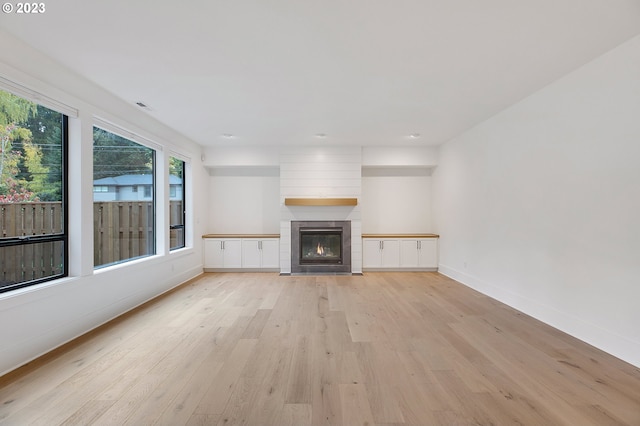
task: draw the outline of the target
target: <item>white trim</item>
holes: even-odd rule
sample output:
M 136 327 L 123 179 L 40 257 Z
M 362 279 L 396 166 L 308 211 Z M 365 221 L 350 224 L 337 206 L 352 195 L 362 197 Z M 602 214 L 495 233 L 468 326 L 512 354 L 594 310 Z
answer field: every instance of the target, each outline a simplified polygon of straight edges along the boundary
M 567 312 L 561 311 L 556 308 L 516 293 L 510 290 L 482 280 L 475 276 L 445 265 L 439 264 L 438 272 L 464 285 L 506 305 L 538 320 L 560 331 L 605 351 L 610 354 L 636 366 L 640 366 L 640 342 L 632 340 L 625 336 L 617 334 L 614 330 L 606 329 L 594 323 L 586 321 Z
M 74 118 L 78 118 L 79 114 L 78 109 L 65 104 L 38 92 L 30 89 L 20 84 L 6 78 L 7 77 L 0 76 L 0 88 L 15 95 L 36 103 L 53 110 Z
M 98 127 L 102 129 L 113 133 L 141 144 L 157 151 L 163 151 L 163 146 L 156 142 L 138 134 L 125 129 L 118 125 L 114 123 L 96 116 L 94 116 L 93 119 L 94 126 Z
M 191 157 L 175 152 L 177 151 L 172 150 L 168 150 L 168 156 L 176 158 L 186 163 L 191 163 Z

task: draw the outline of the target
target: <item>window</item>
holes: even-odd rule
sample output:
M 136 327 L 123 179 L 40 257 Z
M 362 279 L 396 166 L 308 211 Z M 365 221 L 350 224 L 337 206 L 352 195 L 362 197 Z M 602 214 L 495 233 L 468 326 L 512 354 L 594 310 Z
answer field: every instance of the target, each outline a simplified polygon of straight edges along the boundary
M 68 270 L 67 203 L 67 156 L 68 136 L 67 131 L 68 117 L 62 114 L 0 89 L 0 293 L 65 276 Z
M 94 186 L 93 192 L 108 192 L 108 186 L 103 186 L 97 185 L 99 186 Z
M 172 250 L 185 247 L 185 193 L 184 188 L 185 166 L 185 162 L 175 157 L 170 157 L 170 171 L 169 175 L 170 183 L 170 249 Z
M 139 200 L 133 196 L 131 191 L 122 191 L 117 195 L 113 192 L 110 198 L 103 195 L 98 197 L 94 191 L 94 266 L 97 268 L 155 254 L 155 192 L 154 188 L 155 151 L 147 147 L 98 127 L 94 127 L 94 148 L 93 152 L 94 168 L 94 184 L 104 179 L 110 179 L 121 187 L 131 187 L 145 182 L 145 196 L 149 199 Z

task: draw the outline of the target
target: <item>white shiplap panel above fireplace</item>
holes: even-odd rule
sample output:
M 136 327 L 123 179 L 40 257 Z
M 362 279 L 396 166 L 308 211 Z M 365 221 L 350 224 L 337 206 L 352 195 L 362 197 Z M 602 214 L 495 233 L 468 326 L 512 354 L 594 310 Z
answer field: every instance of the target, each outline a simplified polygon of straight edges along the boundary
M 361 195 L 361 181 L 362 151 L 360 147 L 307 147 L 282 150 L 280 157 L 281 241 L 281 273 L 291 273 L 291 259 L 290 224 L 292 220 L 350 220 L 352 228 L 352 272 L 359 273 L 362 267 L 361 218 L 360 206 L 285 206 L 284 198 L 335 198 L 346 197 L 359 199 Z

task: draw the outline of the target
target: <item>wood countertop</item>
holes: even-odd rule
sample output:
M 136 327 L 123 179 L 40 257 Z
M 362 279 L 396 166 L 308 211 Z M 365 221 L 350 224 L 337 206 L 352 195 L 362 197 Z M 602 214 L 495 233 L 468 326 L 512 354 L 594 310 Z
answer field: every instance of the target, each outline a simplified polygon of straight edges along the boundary
M 421 234 L 362 234 L 362 238 L 371 238 L 375 239 L 384 238 L 439 238 L 439 235 L 435 234 L 427 233 Z
M 206 234 L 201 237 L 204 238 L 280 238 L 280 234 Z
M 414 234 L 410 233 L 404 234 L 362 234 L 362 238 L 370 238 L 374 239 L 385 238 L 439 238 L 439 234 L 423 233 L 418 233 Z M 201 237 L 204 238 L 218 238 L 216 239 L 225 238 L 280 238 L 280 234 L 206 234 Z

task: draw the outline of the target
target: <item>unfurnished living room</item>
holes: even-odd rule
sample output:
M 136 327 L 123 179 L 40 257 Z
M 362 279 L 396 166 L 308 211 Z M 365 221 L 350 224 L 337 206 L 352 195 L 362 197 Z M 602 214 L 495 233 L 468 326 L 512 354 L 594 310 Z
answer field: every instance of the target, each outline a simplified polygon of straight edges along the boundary
M 63 0 L 26 3 L 4 1 L 0 23 L 0 425 L 640 425 L 640 0 L 427 0 L 319 2 L 221 0 L 185 2 L 126 0 L 101 1 Z

